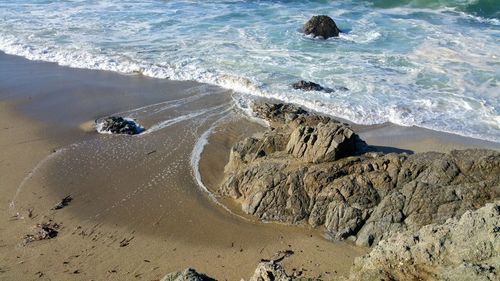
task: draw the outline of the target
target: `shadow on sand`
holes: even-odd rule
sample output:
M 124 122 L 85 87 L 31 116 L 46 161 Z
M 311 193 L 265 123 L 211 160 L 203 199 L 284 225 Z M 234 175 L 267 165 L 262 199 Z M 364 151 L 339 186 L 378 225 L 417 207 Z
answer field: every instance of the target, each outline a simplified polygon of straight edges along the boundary
M 405 153 L 409 155 L 414 154 L 415 152 L 411 150 L 406 149 L 402 149 L 394 147 L 386 146 L 377 146 L 371 145 L 368 147 L 368 151 L 381 152 L 385 154 L 392 153 Z

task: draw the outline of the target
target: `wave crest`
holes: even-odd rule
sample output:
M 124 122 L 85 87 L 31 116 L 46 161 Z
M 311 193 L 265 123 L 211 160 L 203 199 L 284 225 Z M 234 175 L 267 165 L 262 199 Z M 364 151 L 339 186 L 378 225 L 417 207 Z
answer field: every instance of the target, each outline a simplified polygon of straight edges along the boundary
M 475 16 L 486 18 L 500 19 L 500 5 L 498 0 L 369 0 L 375 7 L 384 8 L 409 7 L 412 8 L 428 8 L 432 9 L 451 8 Z

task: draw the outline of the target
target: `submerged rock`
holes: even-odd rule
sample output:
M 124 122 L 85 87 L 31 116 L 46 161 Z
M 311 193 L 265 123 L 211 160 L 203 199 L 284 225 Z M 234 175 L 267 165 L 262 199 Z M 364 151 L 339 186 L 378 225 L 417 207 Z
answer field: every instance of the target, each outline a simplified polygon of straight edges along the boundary
M 398 233 L 380 243 L 366 256 L 356 259 L 355 264 L 351 271 L 350 280 L 500 280 L 500 234 L 498 228 L 500 224 L 500 200 L 474 211 L 467 211 L 458 219 L 451 219 L 442 224 L 430 224 L 415 232 L 409 231 Z
M 338 37 L 340 32 L 341 32 L 336 25 L 333 19 L 328 16 L 324 15 L 320 15 L 318 16 L 313 16 L 304 26 L 304 33 L 307 35 L 312 35 L 315 37 L 322 37 L 325 39 L 332 37 Z
M 338 90 L 343 91 L 348 91 L 348 88 L 342 86 L 336 87 L 335 88 L 335 89 L 330 88 L 326 88 L 316 83 L 309 81 L 301 80 L 297 82 L 292 84 L 292 88 L 297 89 L 295 90 L 312 91 L 320 91 L 328 93 L 330 93 L 334 92 Z
M 466 211 L 476 209 L 500 196 L 500 153 L 488 150 L 473 150 L 453 151 L 447 154 L 431 152 L 412 155 L 391 153 L 386 155 L 374 152 L 367 152 L 367 145 L 346 125 L 328 117 L 311 114 L 300 108 L 292 105 L 260 103 L 253 106 L 256 115 L 267 120 L 272 128 L 261 135 L 248 138 L 235 145 L 231 151 L 229 161 L 225 169 L 225 179 L 218 192 L 242 202 L 242 210 L 261 219 L 297 224 L 307 224 L 317 227 L 322 227 L 335 239 L 351 238 L 359 245 L 372 246 L 393 234 L 403 231 L 416 231 L 425 225 L 433 223 L 444 223 L 447 219 L 460 216 Z
M 309 81 L 301 80 L 297 82 L 292 84 L 292 87 L 295 89 L 306 91 L 320 91 L 333 92 L 333 90 L 331 89 L 326 89 L 320 85 L 316 83 Z
M 144 128 L 140 125 L 133 119 L 125 118 L 117 116 L 111 116 L 105 118 L 96 120 L 96 128 L 99 133 L 123 134 L 133 135 L 138 134 L 144 131 Z

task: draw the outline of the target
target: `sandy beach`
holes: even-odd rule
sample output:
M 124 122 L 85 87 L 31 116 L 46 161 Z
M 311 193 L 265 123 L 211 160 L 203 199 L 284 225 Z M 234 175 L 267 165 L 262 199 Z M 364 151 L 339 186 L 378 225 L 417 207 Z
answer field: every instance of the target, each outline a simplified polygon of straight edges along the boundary
M 355 257 L 366 251 L 344 243 L 333 243 L 326 240 L 316 231 L 271 224 L 248 222 L 217 206 L 197 184 L 191 168 L 191 155 L 198 138 L 223 116 L 242 119 L 231 108 L 230 94 L 220 88 L 192 83 L 181 83 L 95 71 L 70 69 L 46 63 L 32 62 L 20 58 L 2 55 L 2 65 L 11 65 L 1 71 L 2 99 L 1 169 L 2 215 L 2 230 L 1 280 L 36 279 L 57 280 L 70 278 L 74 280 L 135 279 L 153 280 L 161 278 L 165 273 L 192 266 L 218 278 L 232 280 L 251 273 L 259 260 L 284 249 L 292 249 L 297 253 L 287 261 L 287 268 L 305 268 L 310 275 L 345 273 Z M 87 129 L 87 123 L 98 117 L 151 105 L 158 104 L 135 111 L 140 122 L 147 127 L 163 123 L 164 128 L 152 133 L 135 137 L 101 135 Z M 35 224 L 49 220 L 60 223 L 62 227 L 57 238 L 23 245 L 23 236 L 33 232 Z M 51 209 L 66 195 L 71 195 L 74 199 L 67 208 L 55 211 Z M 341 258 L 317 265 L 334 251 Z M 195 117 L 177 123 L 166 122 L 187 114 Z M 217 155 L 214 161 L 219 169 L 226 155 Z M 28 209 L 34 210 L 32 218 L 28 216 Z M 120 242 L 129 241 L 128 245 L 120 247 Z
M 387 0 L 345 1 L 117 1 L 66 1 L 0 0 L 0 280 L 145 280 L 170 281 L 231 280 L 266 281 L 319 280 L 351 281 L 360 280 L 498 280 L 500 275 L 500 78 L 498 48 L 500 33 L 500 7 L 494 0 L 400 1 Z
M 333 277 L 346 274 L 356 257 L 368 250 L 346 242 L 333 242 L 324 238 L 321 231 L 309 228 L 259 222 L 241 215 L 235 206 L 213 197 L 203 189 L 213 190 L 220 183 L 230 148 L 242 138 L 264 130 L 263 126 L 249 120 L 234 104 L 233 93 L 218 87 L 192 82 L 180 82 L 100 71 L 73 69 L 49 63 L 31 61 L 18 57 L 0 54 L 0 195 L 1 201 L 0 234 L 0 280 L 158 280 L 167 273 L 190 267 L 220 280 L 238 280 L 243 276 L 249 276 L 260 259 L 269 257 L 280 250 L 293 250 L 295 254 L 283 262 L 287 271 L 302 270 L 306 277 Z M 353 126 L 366 142 L 387 151 L 423 152 L 475 147 L 500 150 L 500 144 L 417 128 L 387 124 L 378 126 Z M 96 133 L 93 127 L 93 119 L 114 114 L 130 116 L 150 130 L 136 136 L 105 135 Z M 33 233 L 35 224 L 52 221 L 61 225 L 58 235 L 52 239 L 23 244 L 23 236 Z M 68 194 L 74 199 L 65 208 L 54 210 L 54 206 Z

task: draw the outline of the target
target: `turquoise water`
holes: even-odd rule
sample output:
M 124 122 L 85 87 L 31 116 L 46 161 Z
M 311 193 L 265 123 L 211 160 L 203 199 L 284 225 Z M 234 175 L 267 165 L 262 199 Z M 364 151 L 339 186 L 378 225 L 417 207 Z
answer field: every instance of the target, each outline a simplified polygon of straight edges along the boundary
M 0 0 L 0 50 L 32 59 L 50 61 L 74 67 L 107 70 L 180 80 L 193 80 L 215 84 L 237 91 L 242 102 L 255 96 L 266 96 L 300 104 L 316 110 L 364 124 L 391 122 L 406 126 L 412 125 L 500 142 L 500 1 L 449 0 L 437 1 L 410 0 L 360 1 L 138 1 L 117 0 L 95 1 L 42 1 L 28 0 L 10 1 Z M 329 14 L 344 33 L 339 37 L 320 41 L 301 34 L 301 26 L 314 14 Z M 301 79 L 311 80 L 327 87 L 345 86 L 350 90 L 331 93 L 296 91 L 289 84 Z

